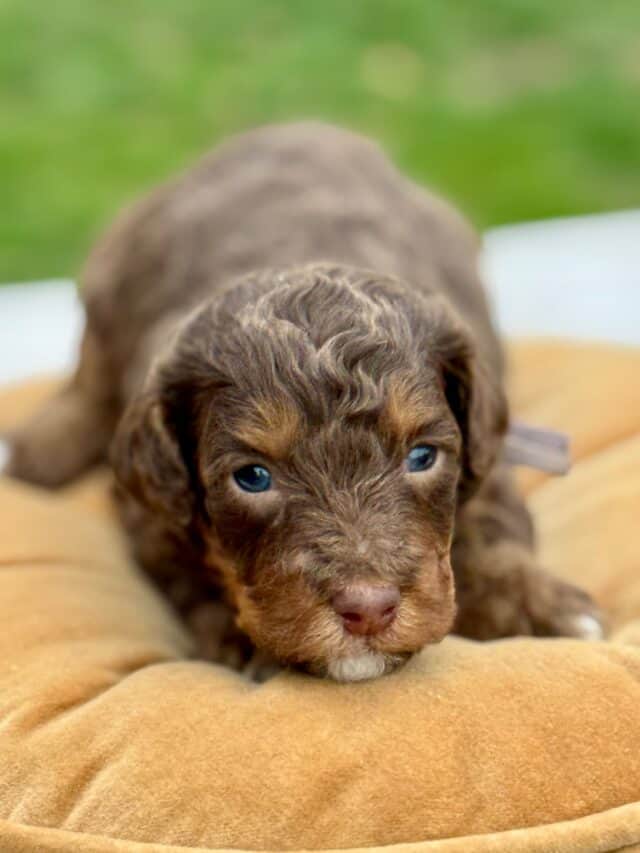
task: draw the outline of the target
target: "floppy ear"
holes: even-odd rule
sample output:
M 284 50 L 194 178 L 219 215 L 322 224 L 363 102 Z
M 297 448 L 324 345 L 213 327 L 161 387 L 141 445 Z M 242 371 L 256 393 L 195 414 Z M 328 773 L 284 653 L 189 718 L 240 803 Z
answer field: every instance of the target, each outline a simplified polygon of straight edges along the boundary
M 190 477 L 177 433 L 177 427 L 167 405 L 158 391 L 148 390 L 143 392 L 129 404 L 119 424 L 111 448 L 111 461 L 118 483 L 144 506 L 160 514 L 172 525 L 183 526 L 191 521 L 194 511 L 194 492 L 191 486 Z
M 460 326 L 452 326 L 440 342 L 439 352 L 445 396 L 461 430 L 463 444 L 462 455 L 462 472 L 458 490 L 460 502 L 468 499 L 475 492 L 489 472 L 495 461 L 508 425 L 508 408 L 500 377 L 490 370 L 474 347 L 469 332 Z
M 111 446 L 111 462 L 119 485 L 143 506 L 161 516 L 164 523 L 176 528 L 183 528 L 195 520 L 196 514 L 203 511 L 195 454 L 197 416 L 202 399 L 209 399 L 214 390 L 228 383 L 226 375 L 216 366 L 215 353 L 220 350 L 225 331 L 233 326 L 233 315 L 221 311 L 218 303 L 212 300 L 181 322 L 151 366 L 144 386 L 128 405 L 120 421 Z

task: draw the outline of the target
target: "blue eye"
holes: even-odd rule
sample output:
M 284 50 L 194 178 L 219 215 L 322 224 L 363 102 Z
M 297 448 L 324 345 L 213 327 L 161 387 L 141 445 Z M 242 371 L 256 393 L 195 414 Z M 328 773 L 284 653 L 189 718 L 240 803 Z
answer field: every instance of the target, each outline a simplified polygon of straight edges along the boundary
M 247 492 L 256 493 L 267 491 L 271 488 L 271 474 L 265 467 L 258 465 L 246 465 L 234 472 L 233 477 L 240 488 Z
M 414 447 L 407 456 L 406 461 L 408 471 L 412 473 L 425 471 L 433 466 L 437 457 L 437 448 L 427 444 Z

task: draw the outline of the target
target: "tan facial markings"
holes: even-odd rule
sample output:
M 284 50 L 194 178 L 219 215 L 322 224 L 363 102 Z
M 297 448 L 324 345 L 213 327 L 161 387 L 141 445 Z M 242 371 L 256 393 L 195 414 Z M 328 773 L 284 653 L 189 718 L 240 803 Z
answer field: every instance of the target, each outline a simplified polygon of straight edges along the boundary
M 302 417 L 298 410 L 292 405 L 279 400 L 264 398 L 253 403 L 250 415 L 239 422 L 234 428 L 234 435 L 237 439 L 263 455 L 276 460 L 285 458 L 299 439 L 302 429 Z
M 380 426 L 383 432 L 396 437 L 405 442 L 416 436 L 424 426 L 434 420 L 442 412 L 438 406 L 426 398 L 425 394 L 404 380 L 396 378 L 390 381 L 387 389 L 386 404 L 380 419 Z
M 379 420 L 379 429 L 387 438 L 400 443 L 408 450 L 413 443 L 430 443 L 449 453 L 452 459 L 459 455 L 461 448 L 461 438 L 459 430 L 445 405 L 405 378 L 394 378 L 389 383 L 386 390 L 386 403 Z
M 238 567 L 234 562 L 220 547 L 216 542 L 210 542 L 206 556 L 206 565 L 214 579 L 222 581 L 221 587 L 224 591 L 229 602 L 234 608 L 238 608 L 238 602 L 242 591 L 242 587 L 238 580 Z

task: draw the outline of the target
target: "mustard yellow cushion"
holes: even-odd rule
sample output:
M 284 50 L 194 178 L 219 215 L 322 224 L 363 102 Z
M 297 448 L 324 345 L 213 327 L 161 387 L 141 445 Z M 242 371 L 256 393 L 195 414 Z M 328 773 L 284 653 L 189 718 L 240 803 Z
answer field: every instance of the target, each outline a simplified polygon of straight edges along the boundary
M 578 460 L 570 477 L 552 480 L 534 473 L 522 477 L 540 527 L 543 558 L 551 569 L 588 587 L 611 613 L 614 635 L 606 644 L 524 638 L 479 645 L 453 637 L 421 654 L 399 673 L 372 683 L 341 685 L 284 673 L 258 687 L 221 668 L 189 660 L 190 642 L 164 603 L 135 571 L 111 511 L 106 471 L 54 496 L 8 480 L 0 481 L 0 851 L 112 853 L 357 848 L 453 853 L 472 851 L 527 851 L 581 853 L 640 848 L 640 751 L 640 351 L 531 342 L 514 348 L 512 397 L 520 417 L 572 431 Z M 0 429 L 12 426 L 51 385 L 6 390 L 0 398 Z

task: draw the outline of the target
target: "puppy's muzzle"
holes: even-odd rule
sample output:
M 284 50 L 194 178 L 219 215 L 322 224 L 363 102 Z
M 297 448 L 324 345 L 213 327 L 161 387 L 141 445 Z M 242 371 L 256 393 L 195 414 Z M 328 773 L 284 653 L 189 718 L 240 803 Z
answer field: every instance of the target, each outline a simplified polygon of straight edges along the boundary
M 359 583 L 349 586 L 337 592 L 331 599 L 332 607 L 342 620 L 345 630 L 354 635 L 375 636 L 385 630 L 395 619 L 400 601 L 400 594 L 396 586 Z

